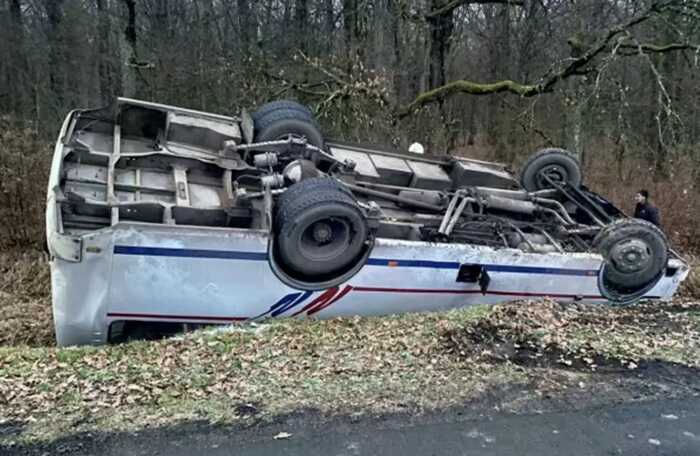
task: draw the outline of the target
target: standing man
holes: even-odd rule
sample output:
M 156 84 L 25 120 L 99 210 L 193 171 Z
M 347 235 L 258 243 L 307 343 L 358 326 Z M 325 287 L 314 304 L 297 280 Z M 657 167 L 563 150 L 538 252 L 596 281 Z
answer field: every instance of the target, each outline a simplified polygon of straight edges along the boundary
M 647 221 L 657 226 L 660 226 L 660 220 L 659 209 L 652 204 L 649 199 L 649 192 L 643 189 L 636 193 L 635 197 L 636 205 L 634 215 L 634 217 Z

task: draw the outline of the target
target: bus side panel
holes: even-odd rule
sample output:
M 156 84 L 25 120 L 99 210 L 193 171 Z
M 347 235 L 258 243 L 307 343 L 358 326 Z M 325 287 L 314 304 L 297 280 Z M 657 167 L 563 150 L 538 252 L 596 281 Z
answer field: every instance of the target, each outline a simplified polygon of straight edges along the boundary
M 107 231 L 86 235 L 82 240 L 82 258 L 80 262 L 71 262 L 55 257 L 50 261 L 53 311 L 58 346 L 106 343 L 108 337 L 105 316 L 109 303 L 109 283 L 112 259 L 112 239 L 111 232 Z
M 172 228 L 168 230 L 129 227 L 116 230 L 110 289 L 110 305 L 108 315 L 109 319 L 130 319 L 190 322 L 230 322 L 262 314 L 281 297 L 291 290 L 273 275 L 267 261 L 267 235 L 251 230 L 203 230 L 199 228 Z

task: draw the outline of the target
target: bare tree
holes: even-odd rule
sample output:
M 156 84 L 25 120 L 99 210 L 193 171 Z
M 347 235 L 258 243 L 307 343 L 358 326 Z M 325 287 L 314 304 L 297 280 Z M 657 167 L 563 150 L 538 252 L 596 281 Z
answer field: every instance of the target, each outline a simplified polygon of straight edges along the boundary
M 136 91 L 137 69 L 138 62 L 136 16 L 136 4 L 135 0 L 122 0 L 127 12 L 127 20 L 123 35 L 122 56 L 125 59 L 124 64 L 125 68 L 123 72 L 123 91 L 126 96 L 135 96 Z
M 511 80 L 504 80 L 488 83 L 478 83 L 467 80 L 459 80 L 448 83 L 419 95 L 408 105 L 400 110 L 400 116 L 407 116 L 414 110 L 427 104 L 437 102 L 459 93 L 474 95 L 487 95 L 503 92 L 510 92 L 525 97 L 531 97 L 552 91 L 555 86 L 562 81 L 572 77 L 585 75 L 593 71 L 591 65 L 597 57 L 609 49 L 613 40 L 624 34 L 634 27 L 651 19 L 661 13 L 686 4 L 681 0 L 673 2 L 655 2 L 642 12 L 623 22 L 612 26 L 603 32 L 593 45 L 585 49 L 580 49 L 581 53 L 558 64 L 549 71 L 537 83 L 518 83 Z M 641 45 L 642 52 L 658 52 L 663 49 L 667 51 L 692 48 L 698 45 L 686 44 L 668 45 L 647 44 Z M 691 11 L 700 11 L 700 3 L 693 3 Z
M 142 0 L 4 0 L 0 2 L 0 82 L 0 113 L 36 119 L 50 132 L 62 113 L 78 104 L 102 104 L 121 94 L 226 111 L 278 97 L 293 97 L 312 105 L 331 134 L 376 134 L 376 140 L 402 141 L 419 126 L 429 139 L 453 146 L 458 136 L 467 145 L 481 142 L 490 149 L 501 147 L 504 161 L 515 161 L 523 143 L 561 144 L 583 153 L 591 142 L 613 137 L 629 151 L 652 161 L 659 168 L 677 150 L 700 140 L 700 128 L 694 120 L 699 110 L 700 10 L 699 0 L 591 0 L 583 3 L 564 0 L 328 0 L 261 1 L 239 0 Z

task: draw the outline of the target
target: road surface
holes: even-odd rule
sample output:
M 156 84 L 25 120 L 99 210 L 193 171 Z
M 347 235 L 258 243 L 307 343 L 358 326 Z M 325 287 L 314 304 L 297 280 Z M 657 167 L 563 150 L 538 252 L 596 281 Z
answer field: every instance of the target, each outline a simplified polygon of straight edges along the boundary
M 607 406 L 581 410 L 526 415 L 496 414 L 475 419 L 464 419 L 465 414 L 454 410 L 429 417 L 396 417 L 325 420 L 306 420 L 303 414 L 278 423 L 245 429 L 192 425 L 179 428 L 148 430 L 135 434 L 117 434 L 75 438 L 70 441 L 56 443 L 49 447 L 0 450 L 4 454 L 24 454 L 141 455 L 189 456 L 202 453 L 208 456 L 251 455 L 329 456 L 380 455 L 423 456 L 430 455 L 482 455 L 486 456 L 543 455 L 674 455 L 685 456 L 700 455 L 700 397 L 679 400 L 667 400 Z

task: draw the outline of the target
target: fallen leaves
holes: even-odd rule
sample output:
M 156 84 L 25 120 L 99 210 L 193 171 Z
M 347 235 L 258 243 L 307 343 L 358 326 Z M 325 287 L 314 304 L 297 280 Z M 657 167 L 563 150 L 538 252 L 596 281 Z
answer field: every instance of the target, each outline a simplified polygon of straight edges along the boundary
M 678 300 L 674 302 L 649 302 L 626 307 L 619 307 L 570 303 L 564 304 L 546 301 L 520 301 L 497 305 L 490 315 L 467 324 L 460 328 L 442 332 L 443 345 L 449 352 L 470 360 L 501 362 L 507 361 L 526 366 L 557 366 L 594 371 L 601 368 L 618 368 L 634 370 L 644 361 L 657 359 L 696 367 L 700 366 L 700 359 L 696 356 L 700 349 L 700 304 Z
M 437 328 L 452 329 L 487 313 L 483 307 L 438 314 L 415 314 L 377 318 L 354 318 L 319 321 L 280 320 L 266 325 L 266 330 L 203 331 L 157 342 L 138 342 L 124 345 L 67 349 L 12 347 L 0 348 L 0 415 L 23 420 L 32 415 L 42 422 L 61 421 L 74 416 L 89 416 L 95 420 L 106 420 L 111 415 L 128 417 L 127 422 L 139 422 L 138 415 L 170 421 L 183 414 L 194 419 L 233 420 L 306 408 L 327 412 L 368 411 L 388 412 L 393 410 L 447 406 L 472 397 L 488 382 L 508 382 L 515 374 L 507 367 L 481 372 L 477 366 L 467 369 L 442 349 Z
M 49 268 L 46 255 L 42 252 L 30 251 L 8 251 L 0 253 L 0 310 L 3 316 L 0 322 L 0 345 L 29 345 L 33 346 L 54 345 L 54 338 L 50 292 Z
M 700 299 L 700 257 L 695 256 L 689 259 L 690 265 L 690 270 L 688 276 L 681 284 L 678 295 L 687 298 L 696 300 Z

